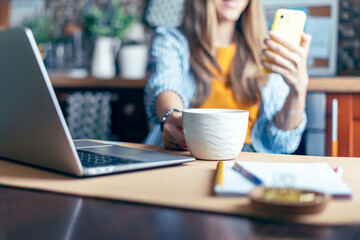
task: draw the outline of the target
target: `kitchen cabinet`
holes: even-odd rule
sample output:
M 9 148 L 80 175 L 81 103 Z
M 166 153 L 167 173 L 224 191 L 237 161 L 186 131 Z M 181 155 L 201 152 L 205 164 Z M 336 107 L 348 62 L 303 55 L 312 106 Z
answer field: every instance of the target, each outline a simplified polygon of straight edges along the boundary
M 331 126 L 331 118 L 332 114 L 331 103 L 333 99 L 337 99 L 338 103 L 338 129 L 337 134 L 338 138 L 338 156 L 351 157 L 360 157 L 360 94 L 338 93 L 327 93 L 326 124 L 327 126 Z M 331 127 L 326 127 L 326 155 L 331 156 L 332 149 L 331 138 Z
M 317 156 L 325 156 L 326 144 L 326 93 L 322 92 L 308 92 L 306 100 L 306 106 L 307 120 L 307 125 L 305 131 L 303 135 L 303 141 L 305 146 L 304 149 L 304 154 L 308 155 Z
M 53 85 L 62 110 L 66 118 L 67 115 L 67 110 L 68 106 L 67 99 L 69 95 L 75 92 L 100 92 L 105 91 L 111 93 L 111 124 L 110 128 L 111 134 L 109 139 L 103 139 L 108 140 L 141 143 L 145 138 L 148 132 L 148 125 L 146 119 L 143 99 L 145 80 L 128 80 L 120 78 L 116 78 L 108 80 L 97 79 L 93 77 L 89 77 L 81 79 L 76 79 L 61 75 L 51 75 L 50 78 Z
M 332 114 L 331 104 L 333 99 L 338 99 L 338 115 L 337 136 L 338 148 L 337 155 L 345 157 L 360 157 L 360 77 L 350 76 L 339 76 L 335 77 L 311 78 L 309 85 L 309 92 L 321 92 L 326 94 L 326 135 L 325 151 L 327 156 L 332 156 L 331 128 Z

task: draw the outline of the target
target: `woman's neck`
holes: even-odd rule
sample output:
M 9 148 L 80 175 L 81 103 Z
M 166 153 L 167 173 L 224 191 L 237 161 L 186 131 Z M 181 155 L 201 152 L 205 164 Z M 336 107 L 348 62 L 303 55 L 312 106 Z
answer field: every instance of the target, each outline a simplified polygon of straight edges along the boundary
M 235 22 L 223 21 L 219 21 L 217 29 L 217 33 L 215 41 L 215 46 L 218 47 L 228 46 L 233 43 L 234 38 L 235 26 Z

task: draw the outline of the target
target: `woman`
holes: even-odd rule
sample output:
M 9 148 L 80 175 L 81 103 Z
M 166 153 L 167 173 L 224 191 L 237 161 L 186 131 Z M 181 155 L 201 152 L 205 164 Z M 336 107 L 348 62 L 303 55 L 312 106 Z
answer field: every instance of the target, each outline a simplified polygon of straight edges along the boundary
M 246 150 L 251 151 L 274 153 L 291 153 L 297 149 L 306 124 L 305 102 L 308 80 L 306 61 L 311 39 L 309 35 L 303 33 L 301 46 L 294 46 L 273 32 L 269 33 L 270 38 L 266 39 L 266 25 L 260 0 L 187 0 L 184 25 L 180 28 L 158 28 L 153 39 L 149 62 L 150 74 L 145 91 L 145 102 L 148 118 L 156 124 L 144 143 L 151 144 L 162 144 L 169 149 L 187 149 L 182 129 L 182 117 L 181 110 L 190 107 L 223 108 L 245 109 L 249 111 L 249 126 L 245 143 Z M 267 74 L 264 69 L 270 70 L 271 74 Z

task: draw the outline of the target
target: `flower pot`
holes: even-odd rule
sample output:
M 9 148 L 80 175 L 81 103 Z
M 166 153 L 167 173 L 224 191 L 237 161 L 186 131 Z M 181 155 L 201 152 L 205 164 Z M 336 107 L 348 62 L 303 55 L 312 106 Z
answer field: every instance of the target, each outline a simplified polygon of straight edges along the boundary
M 119 48 L 120 48 L 121 40 L 117 38 L 105 37 L 99 37 L 95 43 L 95 47 L 91 65 L 91 72 L 94 77 L 102 79 L 110 79 L 116 77 L 116 72 L 115 61 Z
M 139 79 L 139 80 L 144 78 L 146 73 L 146 68 L 148 57 L 148 47 L 145 45 L 126 45 L 121 48 L 119 55 L 120 72 L 122 77 L 126 79 Z

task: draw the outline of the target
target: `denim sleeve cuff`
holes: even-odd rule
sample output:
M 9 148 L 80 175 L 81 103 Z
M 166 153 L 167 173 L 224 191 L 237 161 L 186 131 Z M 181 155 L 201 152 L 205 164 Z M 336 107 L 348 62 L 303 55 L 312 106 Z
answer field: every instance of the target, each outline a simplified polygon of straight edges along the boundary
M 307 117 L 305 111 L 303 114 L 303 118 L 301 122 L 295 129 L 289 130 L 283 130 L 278 127 L 273 119 L 267 122 L 265 118 L 259 119 L 260 120 L 257 124 L 258 126 L 264 123 L 265 127 L 259 127 L 253 129 L 256 131 L 266 131 L 266 134 L 252 134 L 252 140 L 254 149 L 258 152 L 273 153 L 293 153 L 298 147 L 300 143 L 302 135 L 305 129 L 307 121 Z M 267 139 L 258 139 L 255 137 L 257 135 Z
M 172 85 L 166 85 L 156 89 L 150 94 L 146 94 L 147 98 L 145 98 L 146 103 L 145 104 L 148 117 L 149 120 L 155 123 L 159 123 L 156 112 L 155 105 L 156 98 L 162 93 L 166 91 L 171 91 L 177 94 L 181 99 L 183 103 L 184 108 L 188 108 L 190 104 L 190 100 L 186 97 L 184 92 L 183 92 L 182 88 Z

